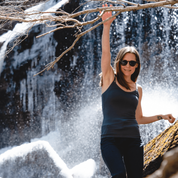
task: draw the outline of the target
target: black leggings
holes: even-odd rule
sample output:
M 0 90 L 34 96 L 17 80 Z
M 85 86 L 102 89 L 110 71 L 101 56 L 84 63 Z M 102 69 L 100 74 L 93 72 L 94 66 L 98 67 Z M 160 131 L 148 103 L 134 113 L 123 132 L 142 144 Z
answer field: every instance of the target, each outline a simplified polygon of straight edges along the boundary
M 141 146 L 141 142 L 140 138 L 130 138 L 110 137 L 106 137 L 101 139 L 101 151 L 103 159 L 109 170 L 111 174 L 112 178 L 126 178 L 126 174 L 127 174 L 127 178 L 142 178 L 143 162 L 143 146 Z

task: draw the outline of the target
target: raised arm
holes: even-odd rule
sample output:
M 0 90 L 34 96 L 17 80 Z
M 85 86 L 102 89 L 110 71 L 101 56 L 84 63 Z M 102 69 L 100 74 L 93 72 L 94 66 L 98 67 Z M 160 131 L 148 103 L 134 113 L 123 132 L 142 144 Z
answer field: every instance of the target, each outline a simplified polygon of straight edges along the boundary
M 108 87 L 114 79 L 114 74 L 113 70 L 111 66 L 111 62 L 110 45 L 110 26 L 113 21 L 116 18 L 112 18 L 103 24 L 102 44 L 102 53 L 101 62 L 101 66 L 103 81 L 102 92 L 104 92 Z M 102 19 L 103 21 L 112 16 L 112 12 L 110 10 L 109 12 L 105 12 L 102 17 Z M 107 7 L 107 3 L 105 6 Z M 103 6 L 104 8 L 104 5 Z
M 161 119 L 167 120 L 171 123 L 172 123 L 176 120 L 175 119 L 172 115 L 173 114 L 161 115 L 163 114 L 159 115 L 151 116 L 149 117 L 143 116 L 141 104 L 142 94 L 142 89 L 139 85 L 138 89 L 139 93 L 139 100 L 138 105 L 136 111 L 136 119 L 139 125 L 140 124 L 147 124 L 157 121 Z

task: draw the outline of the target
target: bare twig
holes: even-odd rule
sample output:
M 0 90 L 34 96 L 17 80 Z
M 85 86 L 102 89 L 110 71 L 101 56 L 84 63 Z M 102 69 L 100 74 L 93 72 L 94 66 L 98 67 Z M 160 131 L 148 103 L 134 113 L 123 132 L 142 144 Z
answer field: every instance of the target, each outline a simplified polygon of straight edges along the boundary
M 57 56 L 56 60 L 52 62 L 48 65 L 47 64 L 47 68 L 46 66 L 43 70 L 36 74 L 34 76 L 38 75 L 46 70 L 48 70 L 52 68 L 53 68 L 56 63 L 57 62 L 62 58 L 64 54 L 65 54 L 73 48 L 76 43 L 80 38 L 82 36 L 78 36 L 70 47 L 66 50 L 58 57 Z
M 50 31 L 38 36 L 35 37 L 38 38 L 39 38 L 46 35 L 61 29 L 68 28 L 74 28 L 78 26 L 76 25 L 73 25 L 69 26 L 65 26 L 59 27 Z
M 5 20 L 31 23 L 37 24 L 38 23 L 42 23 L 46 24 L 46 27 L 56 27 L 56 28 L 38 36 L 36 38 L 42 37 L 43 36 L 61 29 L 71 28 L 75 28 L 79 31 L 75 34 L 76 38 L 72 44 L 67 50 L 63 51 L 61 55 L 54 60 L 54 61 L 50 63 L 40 72 L 36 76 L 46 70 L 48 70 L 53 67 L 54 67 L 55 63 L 59 61 L 67 52 L 71 50 L 79 39 L 87 33 L 93 30 L 102 24 L 109 19 L 103 21 L 99 21 L 104 13 L 110 11 L 116 12 L 111 18 L 118 16 L 120 13 L 125 12 L 133 11 L 150 8 L 162 7 L 167 8 L 178 9 L 178 7 L 173 5 L 178 4 L 178 0 L 145 0 L 149 3 L 141 4 L 135 3 L 125 0 L 114 0 L 116 1 L 108 0 L 88 0 L 87 2 L 82 4 L 80 7 L 90 2 L 96 2 L 95 8 L 83 10 L 76 13 L 77 8 L 70 14 L 61 9 L 60 8 L 57 12 L 51 11 L 40 12 L 34 11 L 30 11 L 26 12 L 21 9 L 19 13 L 15 8 L 10 9 L 6 7 L 7 8 L 0 8 L 0 19 L 1 21 Z M 101 3 L 109 3 L 114 5 L 112 6 L 107 6 L 101 7 Z M 95 17 L 93 19 L 87 18 L 87 16 L 94 13 L 95 13 Z M 83 31 L 82 30 L 84 26 L 87 26 L 87 29 Z M 55 16 L 50 14 L 57 14 L 60 16 Z M 91 25 L 96 24 L 93 26 Z
M 178 7 L 174 6 L 163 6 L 166 8 L 174 9 L 178 9 Z
M 104 10 L 107 12 L 108 11 L 118 11 L 122 12 L 131 11 L 139 10 L 148 8 L 163 7 L 165 5 L 173 5 L 177 3 L 178 3 L 178 0 L 171 0 L 169 1 L 163 1 L 154 3 L 142 4 L 138 4 L 134 6 L 128 6 L 125 8 L 119 7 L 121 6 L 117 7 L 101 7 L 93 9 L 90 9 L 78 12 L 74 14 L 72 14 L 71 13 L 70 18 L 74 18 L 82 15 L 88 13 L 89 10 L 90 13 L 97 12 Z

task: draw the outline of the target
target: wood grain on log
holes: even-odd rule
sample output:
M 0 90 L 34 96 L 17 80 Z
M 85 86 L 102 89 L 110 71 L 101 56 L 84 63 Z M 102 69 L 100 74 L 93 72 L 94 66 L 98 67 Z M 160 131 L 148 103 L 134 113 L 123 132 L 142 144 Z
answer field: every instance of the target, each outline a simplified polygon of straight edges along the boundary
M 173 125 L 168 128 L 144 146 L 144 164 L 143 173 L 143 177 L 145 177 L 151 174 L 157 170 L 160 166 L 163 159 L 164 154 L 170 150 L 178 146 L 178 121 L 176 121 Z

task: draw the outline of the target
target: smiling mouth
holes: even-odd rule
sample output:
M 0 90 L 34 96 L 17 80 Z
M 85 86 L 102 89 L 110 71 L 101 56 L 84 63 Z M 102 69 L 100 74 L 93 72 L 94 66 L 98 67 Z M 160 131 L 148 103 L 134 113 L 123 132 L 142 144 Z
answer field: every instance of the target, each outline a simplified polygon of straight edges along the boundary
M 129 71 L 130 72 L 132 70 L 128 70 L 124 69 L 125 71 Z

